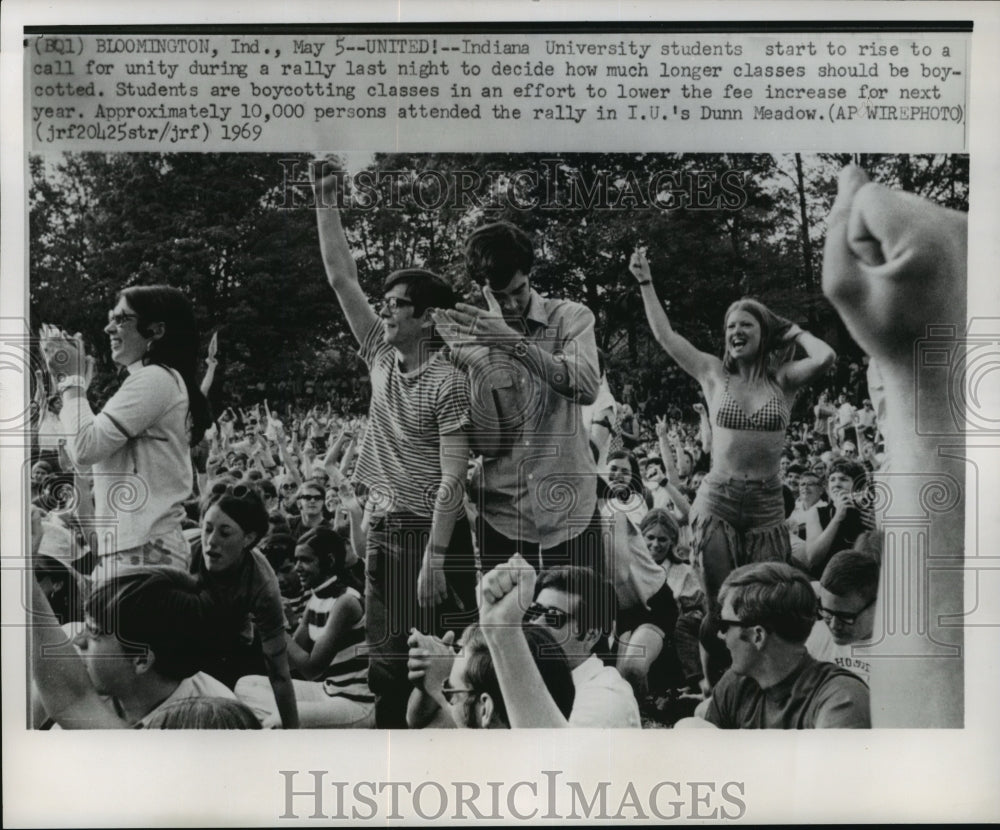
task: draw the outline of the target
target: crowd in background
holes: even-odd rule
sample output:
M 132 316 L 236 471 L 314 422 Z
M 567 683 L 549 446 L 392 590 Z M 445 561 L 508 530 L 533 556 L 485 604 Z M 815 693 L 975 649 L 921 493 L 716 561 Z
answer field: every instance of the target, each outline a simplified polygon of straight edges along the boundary
M 372 391 L 363 413 L 352 382 L 337 402 L 233 405 L 211 420 L 203 403 L 213 381 L 218 341 L 212 338 L 206 373 L 198 372 L 190 309 L 180 292 L 161 287 L 124 290 L 105 330 L 124 379 L 100 413 L 92 413 L 85 396 L 93 366 L 81 341 L 51 326 L 41 334 L 50 376 L 37 376 L 38 441 L 31 469 L 34 628 L 32 724 L 38 727 L 162 726 L 367 728 L 710 725 L 724 728 L 869 726 L 869 661 L 854 648 L 872 638 L 882 552 L 873 509 L 872 475 L 887 463 L 882 365 L 841 360 L 819 339 L 751 302 L 735 303 L 726 317 L 723 359 L 695 350 L 665 319 L 643 253 L 632 264 L 655 336 L 683 371 L 658 385 L 640 371 L 613 390 L 594 340 L 592 313 L 577 303 L 542 297 L 530 288 L 531 240 L 504 222 L 476 229 L 466 246 L 469 275 L 483 287 L 486 309 L 460 303 L 438 276 L 416 268 L 390 274 L 376 309 L 361 292 L 336 210 L 317 210 L 326 273 L 360 347 Z M 765 369 L 766 358 L 783 351 L 785 360 Z

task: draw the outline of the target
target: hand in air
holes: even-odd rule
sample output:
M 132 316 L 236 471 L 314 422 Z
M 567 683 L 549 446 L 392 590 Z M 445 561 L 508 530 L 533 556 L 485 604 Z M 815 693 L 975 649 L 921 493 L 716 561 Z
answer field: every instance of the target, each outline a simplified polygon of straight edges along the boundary
M 644 249 L 636 249 L 633 253 L 630 260 L 629 267 L 630 271 L 638 282 L 643 283 L 651 280 L 651 273 L 648 261 Z
M 530 564 L 519 554 L 515 554 L 507 562 L 496 567 L 482 578 L 479 591 L 479 620 L 486 633 L 491 629 L 509 628 L 520 626 L 533 598 L 537 574 Z
M 859 167 L 850 165 L 841 170 L 837 197 L 829 215 L 823 266 L 823 291 L 835 307 L 855 340 L 870 356 L 884 366 L 894 366 L 912 374 L 914 341 L 926 335 L 928 324 L 954 324 L 959 337 L 966 324 L 967 215 L 943 208 L 910 193 L 895 191 L 871 182 Z

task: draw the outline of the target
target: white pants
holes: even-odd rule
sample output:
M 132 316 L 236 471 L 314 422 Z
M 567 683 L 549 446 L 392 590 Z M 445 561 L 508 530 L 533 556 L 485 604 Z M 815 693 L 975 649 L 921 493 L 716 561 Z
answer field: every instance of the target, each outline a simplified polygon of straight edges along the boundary
M 323 682 L 292 679 L 301 728 L 348 728 L 361 729 L 374 727 L 374 702 L 358 702 L 344 697 L 327 695 Z M 248 675 L 239 679 L 234 689 L 236 696 L 253 710 L 265 728 L 280 728 L 280 719 L 269 679 L 259 675 Z

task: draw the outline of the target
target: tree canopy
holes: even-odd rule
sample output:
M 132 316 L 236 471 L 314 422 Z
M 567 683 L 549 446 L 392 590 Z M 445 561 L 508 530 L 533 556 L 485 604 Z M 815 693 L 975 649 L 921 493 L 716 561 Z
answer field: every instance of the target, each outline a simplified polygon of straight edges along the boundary
M 635 246 L 646 246 L 659 293 L 678 329 L 702 349 L 719 349 L 724 309 L 739 296 L 752 295 L 830 340 L 841 352 L 856 350 L 820 292 L 819 277 L 826 217 L 835 192 L 837 171 L 848 161 L 860 162 L 875 181 L 916 192 L 951 208 L 968 209 L 968 156 L 663 154 L 395 154 L 371 156 L 362 170 L 351 171 L 353 199 L 343 213 L 364 290 L 377 299 L 382 279 L 393 269 L 416 264 L 440 272 L 467 296 L 475 295 L 463 268 L 463 239 L 479 224 L 504 218 L 533 234 L 537 244 L 532 283 L 539 291 L 585 302 L 598 316 L 598 340 L 619 383 L 682 382 L 651 338 L 627 263 Z M 182 289 L 194 303 L 204 341 L 220 330 L 219 378 L 212 392 L 217 402 L 253 401 L 280 382 L 334 380 L 359 374 L 348 329 L 322 272 L 305 155 L 243 154 L 83 154 L 30 157 L 30 290 L 32 326 L 47 321 L 84 334 L 106 379 L 113 373 L 102 329 L 118 290 L 136 283 L 166 283 Z

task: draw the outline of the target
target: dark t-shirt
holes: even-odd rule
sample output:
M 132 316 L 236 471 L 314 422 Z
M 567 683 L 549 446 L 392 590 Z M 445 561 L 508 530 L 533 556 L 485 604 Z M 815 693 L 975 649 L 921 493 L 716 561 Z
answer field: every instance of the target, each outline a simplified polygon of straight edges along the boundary
M 222 573 L 212 573 L 205 568 L 199 545 L 193 545 L 190 571 L 211 596 L 226 621 L 226 626 L 229 630 L 223 634 L 236 635 L 244 641 L 252 641 L 254 628 L 259 633 L 262 641 L 274 638 L 284 633 L 284 614 L 277 577 L 264 555 L 255 548 L 248 551 L 236 566 Z
M 783 729 L 836 728 L 871 728 L 869 689 L 863 681 L 854 673 L 830 663 L 817 661 L 806 653 L 797 667 L 777 685 L 762 690 L 754 679 L 727 670 L 713 691 L 705 719 L 720 728 L 737 729 L 772 728 Z

